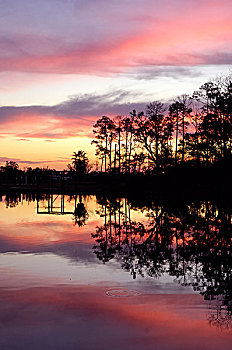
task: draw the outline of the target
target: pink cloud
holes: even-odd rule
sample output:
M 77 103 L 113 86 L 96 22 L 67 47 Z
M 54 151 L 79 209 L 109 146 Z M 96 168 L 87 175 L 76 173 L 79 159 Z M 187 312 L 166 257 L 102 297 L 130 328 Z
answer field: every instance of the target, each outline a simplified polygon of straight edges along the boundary
M 145 104 L 141 103 L 136 103 L 132 104 L 126 101 L 132 99 L 135 95 L 119 90 L 120 91 L 109 92 L 102 95 L 94 95 L 88 94 L 80 96 L 74 97 L 57 105 L 51 106 L 0 107 L 1 136 L 9 137 L 10 136 L 17 137 L 19 142 L 34 138 L 38 138 L 50 142 L 56 139 L 64 139 L 72 137 L 88 137 L 93 138 L 92 129 L 95 122 L 103 113 L 109 115 L 127 114 L 135 108 L 140 111 L 144 109 Z
M 47 33 L 43 36 L 23 34 L 12 36 L 11 40 L 4 37 L 0 38 L 0 44 L 4 49 L 5 54 L 0 57 L 0 71 L 13 71 L 53 73 L 107 74 L 111 73 L 126 72 L 128 67 L 140 67 L 148 65 L 162 65 L 185 66 L 208 64 L 230 64 L 232 60 L 231 46 L 232 42 L 231 33 L 232 26 L 230 15 L 232 8 L 231 2 L 225 1 L 197 1 L 186 4 L 181 1 L 174 5 L 157 3 L 157 11 L 152 14 L 155 4 L 150 1 L 144 3 L 145 9 L 141 11 L 141 19 L 135 8 L 134 18 L 130 13 L 131 9 L 125 5 L 121 4 L 122 8 L 125 7 L 125 13 L 117 25 L 123 28 L 115 30 L 115 24 L 113 18 L 111 28 L 104 28 L 104 21 L 100 30 L 99 23 L 91 17 L 96 34 L 95 41 L 91 33 L 80 41 L 78 35 L 70 40 L 66 37 L 52 36 Z M 105 16 L 110 16 L 112 9 L 105 8 Z M 80 27 L 79 36 L 83 36 L 84 27 Z M 127 20 L 129 24 L 125 26 L 123 19 Z M 86 21 L 90 14 L 85 13 Z M 100 7 L 106 2 L 102 1 Z

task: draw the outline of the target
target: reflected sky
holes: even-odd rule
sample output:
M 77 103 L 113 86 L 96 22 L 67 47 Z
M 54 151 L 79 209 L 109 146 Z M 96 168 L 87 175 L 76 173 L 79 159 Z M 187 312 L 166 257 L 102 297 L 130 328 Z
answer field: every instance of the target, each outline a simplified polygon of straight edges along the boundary
M 163 207 L 141 208 L 124 200 L 118 201 L 107 201 L 103 198 L 76 196 L 65 196 L 62 203 L 62 197 L 41 196 L 38 200 L 25 196 L 15 197 L 13 200 L 3 196 L 0 206 L 0 349 L 116 349 L 206 349 L 231 348 L 232 331 L 230 329 L 230 314 L 227 300 L 227 309 L 218 296 L 207 300 L 194 285 L 187 280 L 183 284 L 182 275 L 172 274 L 166 262 L 169 258 L 167 247 L 172 247 L 174 253 L 179 243 L 179 254 L 183 254 L 180 237 L 173 241 L 171 245 L 167 242 L 167 234 L 159 246 L 165 248 L 163 273 L 156 275 L 140 274 L 137 267 L 136 279 L 127 263 L 125 268 L 125 259 L 136 262 L 140 254 L 151 257 L 143 248 L 155 219 L 155 227 L 161 237 L 164 232 L 177 232 L 167 225 L 166 218 L 172 223 L 177 221 L 181 233 L 180 217 L 185 220 L 186 228 L 184 243 L 187 278 L 191 273 L 195 256 L 192 252 L 195 248 L 189 245 L 190 240 L 188 231 L 193 231 L 193 224 L 187 226 L 187 214 L 183 214 L 184 210 L 174 220 L 170 210 L 162 220 L 158 220 Z M 209 220 L 212 229 L 217 233 L 217 222 L 222 222 L 219 209 L 209 205 L 208 209 L 201 203 L 198 217 Z M 96 251 L 102 248 L 113 249 L 108 260 L 100 259 Z M 75 209 L 79 203 L 83 204 L 88 213 L 81 225 L 77 224 L 81 219 L 81 212 Z M 131 230 L 139 226 L 139 235 L 134 230 L 129 239 L 129 223 Z M 192 204 L 187 211 L 195 216 L 196 209 Z M 118 238 L 123 246 L 123 255 L 118 246 Z M 106 248 L 105 241 L 105 233 L 109 239 Z M 228 212 L 222 214 L 230 220 Z M 145 227 L 147 232 L 142 232 L 141 227 Z M 209 219 L 209 213 L 216 215 Z M 220 280 L 225 284 L 229 279 Z M 119 224 L 120 219 L 120 235 L 118 235 Z M 201 264 L 199 275 L 203 272 Z M 192 242 L 195 236 L 191 232 Z M 231 290 L 228 284 L 226 290 Z
M 0 204 L 1 205 L 0 250 L 0 265 L 11 269 L 15 269 L 18 273 L 22 272 L 35 279 L 35 276 L 47 278 L 52 278 L 53 283 L 100 283 L 104 282 L 117 283 L 131 283 L 131 276 L 122 272 L 120 264 L 115 260 L 111 261 L 107 264 L 102 264 L 93 252 L 94 241 L 91 235 L 96 230 L 96 226 L 104 225 L 104 218 L 99 215 L 102 206 L 96 203 L 96 197 L 88 197 L 83 200 L 88 210 L 88 219 L 86 224 L 80 228 L 75 224 L 74 215 L 69 213 L 74 213 L 75 205 L 75 200 L 65 197 L 65 208 L 64 212 L 69 214 L 59 215 L 48 215 L 48 200 L 39 200 L 39 210 L 37 202 L 23 200 L 14 207 L 6 206 L 5 197 Z M 61 208 L 59 195 L 53 207 L 53 213 L 60 212 Z M 139 220 L 145 220 L 145 215 L 136 211 L 132 211 L 133 217 Z M 170 277 L 165 277 L 170 282 Z

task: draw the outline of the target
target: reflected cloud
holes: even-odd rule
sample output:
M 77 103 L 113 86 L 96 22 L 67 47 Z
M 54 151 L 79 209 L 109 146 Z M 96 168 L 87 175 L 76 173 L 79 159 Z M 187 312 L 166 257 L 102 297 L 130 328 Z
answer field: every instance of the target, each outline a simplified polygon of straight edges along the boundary
M 138 280 L 137 288 L 143 288 L 143 281 L 160 281 L 161 286 L 152 285 L 149 289 L 149 295 L 155 293 L 156 289 L 165 293 L 169 290 L 171 281 L 173 281 L 172 293 L 184 293 L 185 288 L 189 292 L 199 294 L 204 297 L 200 299 L 207 311 L 207 316 L 209 325 L 224 331 L 230 330 L 232 325 L 231 292 L 231 273 L 232 268 L 230 258 L 232 247 L 231 243 L 232 229 L 232 207 L 219 205 L 209 201 L 182 201 L 168 202 L 156 200 L 107 198 L 103 196 L 97 198 L 97 205 L 92 197 L 74 196 L 59 197 L 58 202 L 54 202 L 55 196 L 47 195 L 40 197 L 28 197 L 28 202 L 38 200 L 37 204 L 33 209 L 36 220 L 21 220 L 14 225 L 2 219 L 0 229 L 0 251 L 2 258 L 7 259 L 7 253 L 18 253 L 32 256 L 55 256 L 67 259 L 77 267 L 81 264 L 88 268 L 95 266 L 97 279 L 98 273 L 108 279 L 103 273 L 119 273 L 119 267 L 126 272 L 126 280 Z M 22 199 L 21 196 L 2 197 L 10 211 L 18 209 Z M 69 221 L 65 220 L 66 213 Z M 34 211 L 37 206 L 37 215 Z M 152 287 L 156 288 L 152 293 Z
M 76 347 L 86 348 L 90 349 L 97 342 L 97 349 L 106 349 L 110 347 L 116 349 L 130 349 L 147 350 L 154 349 L 154 344 L 161 349 L 173 348 L 174 343 L 176 348 L 195 349 L 199 346 L 207 345 L 214 349 L 223 345 L 225 349 L 229 349 L 229 344 L 227 343 L 207 326 L 203 320 L 199 320 L 199 309 L 194 316 L 189 318 L 189 312 L 194 305 L 201 306 L 198 296 L 181 296 L 163 295 L 149 296 L 145 295 L 129 298 L 108 298 L 105 293 L 106 286 L 58 286 L 54 287 L 41 287 L 10 291 L 0 290 L 1 307 L 3 302 L 5 306 L 0 318 L 0 322 L 5 322 L 4 335 L 0 341 L 1 346 L 8 344 L 13 348 L 17 345 L 21 338 L 22 331 L 30 327 L 30 331 L 24 335 L 24 349 L 39 348 L 37 345 L 46 347 L 50 345 L 60 350 L 64 346 L 69 349 Z M 12 327 L 14 327 L 15 334 L 12 338 Z

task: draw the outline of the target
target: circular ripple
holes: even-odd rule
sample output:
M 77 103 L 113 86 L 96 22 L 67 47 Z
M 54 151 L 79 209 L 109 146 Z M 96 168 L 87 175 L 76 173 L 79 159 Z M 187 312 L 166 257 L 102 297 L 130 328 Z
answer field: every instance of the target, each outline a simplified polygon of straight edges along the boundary
M 137 291 L 133 290 L 117 289 L 113 289 L 115 290 L 108 290 L 106 293 L 107 296 L 114 297 L 130 297 L 139 295 L 139 293 Z

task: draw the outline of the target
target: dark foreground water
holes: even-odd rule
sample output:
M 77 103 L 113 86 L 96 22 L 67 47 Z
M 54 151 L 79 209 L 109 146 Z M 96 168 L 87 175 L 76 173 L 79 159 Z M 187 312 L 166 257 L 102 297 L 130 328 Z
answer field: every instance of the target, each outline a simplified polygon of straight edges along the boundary
M 124 200 L 77 196 L 46 196 L 38 199 L 19 195 L 14 197 L 3 197 L 0 206 L 0 349 L 56 349 L 78 350 L 97 349 L 126 350 L 199 349 L 231 349 L 232 337 L 231 302 L 232 298 L 231 257 L 231 210 L 219 207 L 209 202 L 187 203 L 161 203 L 139 204 Z

